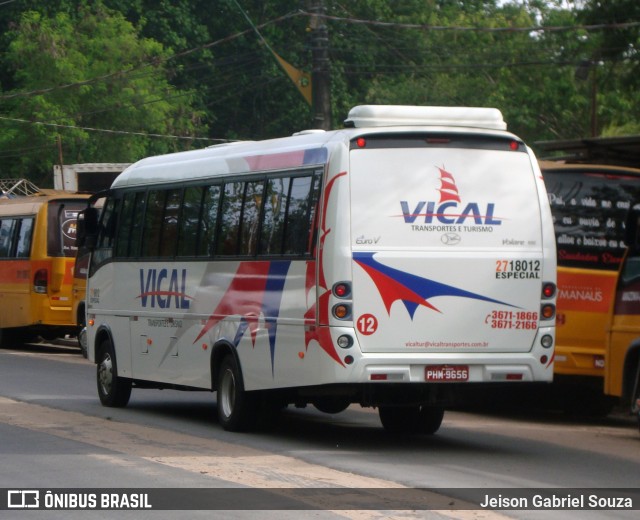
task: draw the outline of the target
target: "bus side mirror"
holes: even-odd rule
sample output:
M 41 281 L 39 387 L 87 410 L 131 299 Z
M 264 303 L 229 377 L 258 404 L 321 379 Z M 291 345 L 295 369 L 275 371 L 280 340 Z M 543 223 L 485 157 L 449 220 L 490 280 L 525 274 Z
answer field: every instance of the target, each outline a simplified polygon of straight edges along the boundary
M 85 248 L 91 250 L 95 248 L 97 240 L 98 228 L 98 210 L 93 207 L 89 207 L 78 214 L 77 223 L 77 232 L 76 245 L 80 248 Z

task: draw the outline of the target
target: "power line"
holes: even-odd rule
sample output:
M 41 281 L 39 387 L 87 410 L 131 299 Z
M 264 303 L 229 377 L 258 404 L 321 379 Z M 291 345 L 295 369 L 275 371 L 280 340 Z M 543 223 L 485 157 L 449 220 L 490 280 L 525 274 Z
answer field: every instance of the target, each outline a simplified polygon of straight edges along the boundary
M 228 139 L 212 138 L 185 136 L 167 135 L 154 133 L 136 132 L 95 128 L 60 124 L 37 121 L 31 121 L 23 119 L 6 117 L 0 116 L 0 120 L 14 122 L 52 127 L 58 128 L 73 129 L 111 134 L 126 135 L 132 135 L 146 137 L 152 137 L 172 139 L 196 141 L 228 142 Z
M 640 27 L 640 22 L 629 22 L 583 25 L 559 26 L 497 27 L 461 26 L 444 26 L 425 24 L 416 24 L 396 22 L 388 22 L 335 16 L 326 14 L 317 16 L 330 20 L 342 22 L 346 23 L 368 25 L 401 29 L 419 29 L 427 31 L 477 32 L 501 33 L 532 32 L 556 32 L 582 30 L 586 31 L 616 29 L 624 29 Z M 306 16 L 314 16 L 314 14 L 303 11 L 302 14 Z
M 234 40 L 251 32 L 258 32 L 258 30 L 294 17 L 300 16 L 317 17 L 339 22 L 400 29 L 418 29 L 432 31 L 509 33 L 546 31 L 555 32 L 561 31 L 619 29 L 639 27 L 640 22 L 632 22 L 586 25 L 558 26 L 496 27 L 444 26 L 379 21 L 312 13 L 299 10 L 291 12 L 258 25 L 254 25 L 249 29 L 222 38 L 166 57 L 157 57 L 149 61 L 143 62 L 126 69 L 122 69 L 111 73 L 76 82 L 23 92 L 17 92 L 0 95 L 0 100 L 5 100 L 44 94 L 59 90 L 82 86 L 97 82 L 104 81 L 128 75 L 147 67 L 179 58 Z

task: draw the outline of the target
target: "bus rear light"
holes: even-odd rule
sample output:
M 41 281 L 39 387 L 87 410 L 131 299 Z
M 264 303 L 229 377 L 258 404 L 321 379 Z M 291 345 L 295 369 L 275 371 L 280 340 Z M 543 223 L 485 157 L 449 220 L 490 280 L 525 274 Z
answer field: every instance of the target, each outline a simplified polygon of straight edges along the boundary
M 549 299 L 555 296 L 556 290 L 556 285 L 553 283 L 548 282 L 543 284 L 542 293 L 542 297 L 545 299 Z
M 543 304 L 541 307 L 541 319 L 544 320 L 549 320 L 555 318 L 555 305 L 551 304 Z
M 349 355 L 347 355 L 344 359 L 345 364 L 349 365 L 353 364 L 354 360 L 353 356 Z
M 95 320 L 93 319 L 89 319 L 88 321 L 88 325 L 90 326 L 94 326 L 95 322 Z
M 337 340 L 337 344 L 340 348 L 345 349 L 350 348 L 353 344 L 353 339 L 351 336 L 347 335 L 341 335 Z
M 548 356 L 544 355 L 542 355 L 540 359 L 541 364 L 546 365 L 549 360 Z
M 366 139 L 362 137 L 356 139 L 356 144 L 359 148 L 363 148 L 366 147 Z
M 541 339 L 541 343 L 542 347 L 547 348 L 551 348 L 553 345 L 553 337 L 550 335 L 547 334 L 543 335 Z
M 348 320 L 351 316 L 351 309 L 350 305 L 344 304 L 338 304 L 333 307 L 333 314 L 335 318 L 342 320 Z
M 39 269 L 35 274 L 33 284 L 34 288 L 33 289 L 35 293 L 42 294 L 46 294 L 48 285 L 48 273 L 47 269 Z
M 388 379 L 388 375 L 386 374 L 380 373 L 370 374 L 370 380 L 375 381 L 383 381 Z
M 351 294 L 351 285 L 347 282 L 337 282 L 333 287 L 333 293 L 336 297 L 341 298 L 348 298 Z

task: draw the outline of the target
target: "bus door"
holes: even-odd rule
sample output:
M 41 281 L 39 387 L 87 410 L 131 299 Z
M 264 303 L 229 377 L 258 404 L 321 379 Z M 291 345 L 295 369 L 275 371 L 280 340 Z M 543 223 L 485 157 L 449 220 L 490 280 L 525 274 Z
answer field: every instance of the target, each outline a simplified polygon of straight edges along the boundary
M 637 415 L 640 411 L 640 208 L 637 206 L 630 211 L 626 222 L 625 241 L 628 247 L 624 260 L 618 273 L 618 281 L 611 314 L 606 349 L 605 377 L 604 384 L 606 394 L 621 398 L 623 405 Z

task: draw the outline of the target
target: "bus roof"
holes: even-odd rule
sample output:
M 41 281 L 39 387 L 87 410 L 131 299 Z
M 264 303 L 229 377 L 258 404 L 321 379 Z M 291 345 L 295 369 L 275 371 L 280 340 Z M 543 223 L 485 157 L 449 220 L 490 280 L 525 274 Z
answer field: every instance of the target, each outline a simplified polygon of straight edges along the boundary
M 584 173 L 612 175 L 640 176 L 640 169 L 622 166 L 616 166 L 605 164 L 577 163 L 569 163 L 558 161 L 540 160 L 539 164 L 541 171 L 547 171 L 571 173 Z
M 78 194 L 57 190 L 42 189 L 40 194 L 29 196 L 18 196 L 11 198 L 0 198 L 0 216 L 36 214 L 42 205 L 52 201 L 61 200 L 89 200 L 89 194 Z
M 413 106 L 377 105 L 361 105 L 351 109 L 344 125 L 358 128 L 369 127 L 385 127 L 414 125 L 429 126 L 444 126 L 476 128 L 495 130 L 506 130 L 507 126 L 500 111 L 494 108 L 474 107 Z
M 420 132 L 435 132 L 486 135 L 517 139 L 514 135 L 506 132 L 502 116 L 497 109 L 470 107 L 456 107 L 360 106 L 353 109 L 349 115 L 358 119 L 356 127 L 330 131 L 312 130 L 301 131 L 291 136 L 260 141 L 241 141 L 212 146 L 202 149 L 145 158 L 133 164 L 117 177 L 112 185 L 113 188 L 142 186 L 211 177 L 280 169 L 289 169 L 326 164 L 336 147 L 348 148 L 349 141 L 360 136 L 380 134 L 408 134 Z M 444 119 L 444 113 L 453 109 L 456 115 Z

